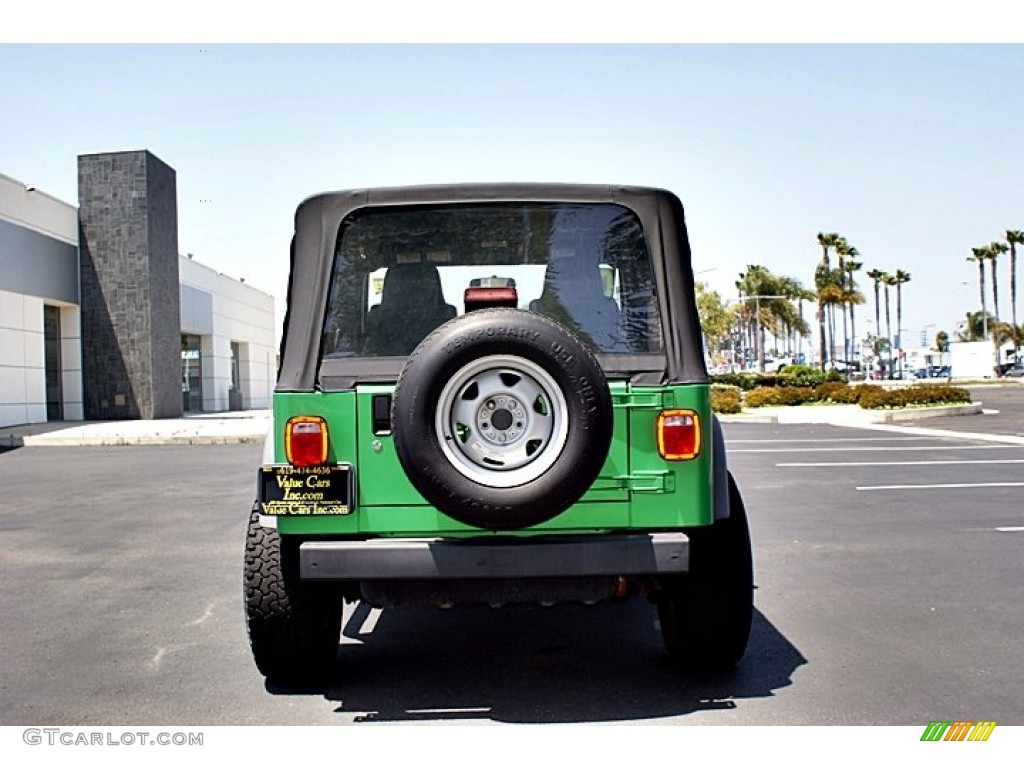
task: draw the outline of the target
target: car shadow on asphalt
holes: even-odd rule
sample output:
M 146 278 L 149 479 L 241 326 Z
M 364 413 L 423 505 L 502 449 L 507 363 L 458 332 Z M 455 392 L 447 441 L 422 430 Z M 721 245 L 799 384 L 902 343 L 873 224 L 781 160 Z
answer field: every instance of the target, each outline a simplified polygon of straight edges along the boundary
M 361 604 L 347 621 L 336 667 L 324 686 L 314 689 L 267 688 L 271 693 L 320 695 L 337 704 L 336 713 L 352 715 L 357 722 L 467 721 L 482 720 L 510 723 L 573 723 L 643 720 L 676 716 L 702 711 L 735 709 L 746 699 L 765 698 L 791 684 L 794 671 L 808 660 L 757 610 L 750 641 L 744 660 L 729 675 L 701 677 L 686 674 L 671 667 L 660 643 L 654 606 L 637 599 L 622 603 L 603 603 L 593 607 L 577 605 L 504 607 L 460 606 L 447 611 L 413 605 L 381 613 L 371 633 L 359 634 L 370 612 Z

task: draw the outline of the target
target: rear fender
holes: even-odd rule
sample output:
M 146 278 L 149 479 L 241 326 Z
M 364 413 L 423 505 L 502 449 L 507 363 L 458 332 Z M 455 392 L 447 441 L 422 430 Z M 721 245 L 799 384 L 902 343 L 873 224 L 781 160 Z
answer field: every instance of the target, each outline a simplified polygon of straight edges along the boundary
M 275 455 L 274 432 L 272 425 L 265 438 L 263 448 L 261 462 L 262 465 L 271 465 L 275 463 Z M 263 515 L 261 514 L 258 519 L 261 526 L 276 529 L 277 525 L 276 517 Z M 256 494 L 258 497 L 258 489 Z
M 714 520 L 721 520 L 729 517 L 729 490 L 727 456 L 723 431 L 717 416 L 712 415 L 712 451 Z

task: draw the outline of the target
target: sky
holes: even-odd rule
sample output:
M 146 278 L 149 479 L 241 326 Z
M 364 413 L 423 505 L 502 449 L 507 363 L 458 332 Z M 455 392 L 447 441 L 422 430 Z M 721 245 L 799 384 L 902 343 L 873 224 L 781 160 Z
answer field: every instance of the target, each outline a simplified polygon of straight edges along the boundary
M 1002 238 L 1006 229 L 1024 229 L 1024 98 L 1024 45 L 500 44 L 233 44 L 32 45 L 0 44 L 0 172 L 73 204 L 77 202 L 76 156 L 84 153 L 147 149 L 177 171 L 180 252 L 275 296 L 278 325 L 283 318 L 293 211 L 305 197 L 327 190 L 425 183 L 535 181 L 648 185 L 671 189 L 684 201 L 695 271 L 725 298 L 736 297 L 735 280 L 748 264 L 759 264 L 812 285 L 820 232 L 838 232 L 859 250 L 866 269 L 907 270 L 913 278 L 903 289 L 903 326 L 909 338 L 955 328 L 966 312 L 980 309 L 977 267 L 966 260 L 973 248 Z M 871 282 L 860 278 L 868 303 L 858 311 L 858 328 L 871 331 L 874 313 Z M 1009 317 L 1009 267 L 1005 255 L 999 265 L 1001 315 Z M 1024 296 L 1017 303 L 1024 322 Z

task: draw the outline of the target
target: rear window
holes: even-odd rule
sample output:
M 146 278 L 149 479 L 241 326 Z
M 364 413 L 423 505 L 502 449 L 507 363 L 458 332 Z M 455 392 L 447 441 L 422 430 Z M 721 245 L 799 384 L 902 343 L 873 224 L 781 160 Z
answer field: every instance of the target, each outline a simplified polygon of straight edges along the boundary
M 475 306 L 484 289 L 498 289 L 500 295 L 519 308 L 543 314 L 568 327 L 600 354 L 642 354 L 662 351 L 661 326 L 651 262 L 640 222 L 631 210 L 615 204 L 500 203 L 363 209 L 350 215 L 340 224 L 322 340 L 323 358 L 406 356 L 435 327 Z

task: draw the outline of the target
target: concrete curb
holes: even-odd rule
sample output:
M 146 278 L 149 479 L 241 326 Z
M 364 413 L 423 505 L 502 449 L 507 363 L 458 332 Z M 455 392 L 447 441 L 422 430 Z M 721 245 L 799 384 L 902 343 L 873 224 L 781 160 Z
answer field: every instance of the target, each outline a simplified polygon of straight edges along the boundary
M 817 424 L 846 425 L 900 423 L 914 422 L 936 417 L 981 414 L 983 410 L 981 402 L 975 402 L 970 404 L 889 410 L 869 410 L 855 406 L 800 406 L 759 408 L 739 414 L 718 414 L 719 420 L 724 423 Z
M 763 424 L 778 424 L 779 420 L 777 415 L 767 414 L 758 414 L 745 412 L 738 414 L 716 414 L 719 421 L 723 423 L 740 423 Z
M 200 445 L 247 444 L 262 443 L 271 428 L 270 412 L 245 412 L 242 416 L 206 415 L 176 419 L 93 422 L 71 422 L 34 424 L 0 428 L 0 447 L 10 448 L 40 446 L 55 447 L 103 446 Z
M 213 445 L 262 443 L 266 434 L 257 435 L 170 435 L 163 436 L 145 435 L 89 435 L 74 437 L 67 437 L 43 435 L 0 435 L 0 447 L 30 447 L 34 446 L 55 447 L 141 446 L 164 445 Z
M 937 406 L 933 407 L 887 411 L 883 410 L 877 412 L 881 418 L 873 421 L 872 423 L 887 423 L 912 422 L 934 417 L 966 415 L 975 415 L 983 413 L 982 403 L 977 402 L 965 405 Z

